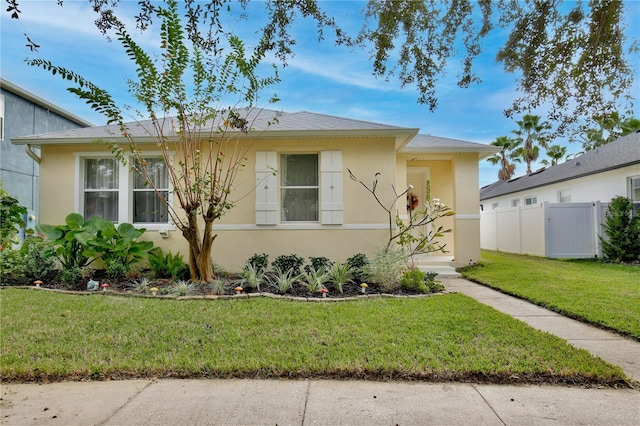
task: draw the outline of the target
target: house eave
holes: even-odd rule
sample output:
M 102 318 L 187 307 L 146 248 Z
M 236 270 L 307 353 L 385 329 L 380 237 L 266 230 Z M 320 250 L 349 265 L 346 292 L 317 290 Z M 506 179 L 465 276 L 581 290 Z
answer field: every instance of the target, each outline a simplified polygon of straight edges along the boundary
M 434 147 L 419 147 L 404 149 L 400 152 L 403 154 L 468 154 L 478 154 L 478 160 L 483 160 L 500 151 L 499 147 L 487 146 L 487 148 L 475 147 L 454 147 L 450 148 Z

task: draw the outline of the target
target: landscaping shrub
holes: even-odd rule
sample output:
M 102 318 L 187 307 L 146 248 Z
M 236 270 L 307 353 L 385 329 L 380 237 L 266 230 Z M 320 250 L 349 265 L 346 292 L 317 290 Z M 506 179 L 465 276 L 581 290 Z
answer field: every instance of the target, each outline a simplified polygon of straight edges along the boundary
M 435 281 L 435 277 L 438 273 L 430 272 L 426 273 L 421 271 L 417 268 L 411 268 L 403 274 L 400 283 L 402 290 L 409 292 L 418 292 L 427 294 L 441 291 L 444 289 L 443 285 Z
M 0 275 L 0 285 L 22 285 L 27 283 L 28 281 L 25 276 L 24 271 L 24 254 L 20 251 L 7 248 L 0 248 L 0 269 L 2 272 Z
M 343 289 L 344 285 L 351 281 L 353 274 L 349 263 L 345 262 L 346 263 L 337 263 L 333 265 L 328 271 L 330 278 L 330 280 L 335 288 L 340 294 L 345 293 Z
M 382 291 L 387 292 L 394 292 L 400 285 L 399 281 L 406 266 L 406 253 L 402 250 L 387 249 L 389 250 L 380 250 L 366 268 L 368 277 L 368 280 L 379 285 Z
M 321 270 L 328 271 L 334 263 L 326 257 L 309 257 L 310 262 L 311 263 L 305 266 L 304 270 L 308 273 L 312 270 L 317 272 Z
M 304 259 L 300 256 L 293 254 L 288 255 L 281 255 L 276 258 L 272 263 L 273 269 L 278 271 L 285 272 L 290 270 L 292 271 L 292 275 L 297 276 L 301 274 L 301 268 L 304 263 Z
M 19 229 L 17 228 L 25 226 L 25 223 L 22 216 L 27 213 L 27 209 L 18 203 L 18 200 L 10 196 L 8 192 L 2 187 L 2 183 L 0 180 L 0 247 L 5 248 L 11 248 L 15 244 L 19 242 L 17 236 Z
M 156 278 L 170 278 L 174 280 L 185 280 L 189 278 L 189 266 L 184 261 L 183 255 L 179 253 L 173 254 L 170 252 L 164 254 L 161 248 L 157 247 L 149 251 L 148 256 L 149 265 L 153 273 Z
M 31 281 L 37 280 L 48 281 L 57 275 L 56 264 L 53 254 L 53 249 L 49 243 L 45 242 L 42 238 L 36 237 L 30 237 L 25 240 L 20 250 L 24 257 L 24 276 Z
M 247 262 L 244 267 L 242 271 L 242 276 L 239 282 L 241 286 L 251 288 L 255 288 L 259 292 L 261 292 L 261 285 L 265 279 L 265 270 L 259 266 L 255 266 L 253 263 Z
M 606 218 L 602 226 L 607 238 L 599 237 L 602 244 L 603 254 L 606 259 L 617 262 L 621 262 L 632 261 L 640 259 L 640 212 L 633 213 L 633 205 L 630 199 L 625 197 L 616 197 L 611 200 L 605 216 Z
M 255 254 L 246 261 L 246 265 L 251 265 L 257 270 L 264 272 L 268 269 L 268 255 L 264 253 L 261 254 Z
M 361 253 L 359 253 L 347 259 L 345 263 L 349 265 L 349 266 L 352 271 L 353 279 L 358 282 L 362 282 L 367 280 L 367 268 L 369 264 L 369 261 L 366 255 Z

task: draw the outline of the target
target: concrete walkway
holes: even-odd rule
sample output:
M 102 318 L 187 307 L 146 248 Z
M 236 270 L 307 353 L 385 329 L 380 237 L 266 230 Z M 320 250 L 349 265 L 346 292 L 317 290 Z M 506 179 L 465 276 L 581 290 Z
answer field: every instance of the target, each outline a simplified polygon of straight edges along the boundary
M 37 384 L 3 384 L 1 388 L 0 425 L 279 425 L 571 425 L 638 425 L 640 417 L 640 389 L 586 389 L 558 386 L 506 386 L 451 383 L 390 382 L 314 380 L 135 380 L 102 382 Z M 448 289 L 469 295 L 484 303 L 524 321 L 536 328 L 558 335 L 614 364 L 620 365 L 630 377 L 640 381 L 640 343 L 585 325 L 531 304 L 459 278 L 441 279 Z

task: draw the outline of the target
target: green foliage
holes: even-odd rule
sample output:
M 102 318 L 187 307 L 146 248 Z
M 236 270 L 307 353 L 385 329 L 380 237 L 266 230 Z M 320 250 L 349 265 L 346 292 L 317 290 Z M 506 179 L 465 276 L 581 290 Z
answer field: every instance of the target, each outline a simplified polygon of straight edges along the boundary
M 281 255 L 276 258 L 271 264 L 274 270 L 281 271 L 287 271 L 291 270 L 293 275 L 297 276 L 301 274 L 301 268 L 304 263 L 304 259 L 300 256 L 293 254 L 288 255 Z
M 0 274 L 0 285 L 19 285 L 27 282 L 24 272 L 25 255 L 19 250 L 15 250 L 8 248 L 2 248 L 0 251 L 0 270 L 2 271 Z
M 218 295 L 222 295 L 226 294 L 228 285 L 226 281 L 221 279 L 215 279 L 210 283 L 208 284 L 209 290 L 211 294 Z
M 66 284 L 72 287 L 79 285 L 84 278 L 83 269 L 77 266 L 70 267 L 61 269 L 59 277 L 61 282 Z
M 175 283 L 171 289 L 171 294 L 178 296 L 187 296 L 193 294 L 194 290 L 194 284 L 183 280 L 180 280 Z
M 343 289 L 344 285 L 351 281 L 353 275 L 353 271 L 350 266 L 348 262 L 342 263 L 336 263 L 332 265 L 328 272 L 329 274 L 330 280 L 333 284 L 336 290 L 341 294 L 343 294 Z
M 0 247 L 6 247 L 11 248 L 12 245 L 18 243 L 17 235 L 19 231 L 18 228 L 24 227 L 25 223 L 21 216 L 27 213 L 27 209 L 19 204 L 17 199 L 11 197 L 7 191 L 3 189 L 1 180 L 0 182 Z
M 526 114 L 521 119 L 516 121 L 519 128 L 513 132 L 517 135 L 516 144 L 516 148 L 513 153 L 515 157 L 525 162 L 527 166 L 527 174 L 531 174 L 531 163 L 536 161 L 539 156 L 539 152 L 540 148 L 547 148 L 550 139 L 550 135 L 548 131 L 551 127 L 549 123 L 542 121 L 540 117 L 536 115 Z
M 53 254 L 53 249 L 49 243 L 38 237 L 30 237 L 24 241 L 20 250 L 24 256 L 24 273 L 25 277 L 32 281 L 37 280 L 48 281 L 56 275 L 56 263 Z
M 255 264 L 248 261 L 245 265 L 242 271 L 242 277 L 240 281 L 241 286 L 251 288 L 255 288 L 259 292 L 261 292 L 261 286 L 265 279 L 265 270 L 260 266 L 255 266 Z
M 388 249 L 390 250 L 379 250 L 374 258 L 367 267 L 368 276 L 368 280 L 379 285 L 383 292 L 394 292 L 400 285 L 400 279 L 406 267 L 406 253 L 402 250 Z
M 156 278 L 170 278 L 176 280 L 185 280 L 189 278 L 189 266 L 184 262 L 182 254 L 178 253 L 174 254 L 170 252 L 164 254 L 161 248 L 155 247 L 148 252 L 148 259 L 149 265 Z
M 367 268 L 369 264 L 369 261 L 366 255 L 362 253 L 358 253 L 348 258 L 345 262 L 351 270 L 353 275 L 353 279 L 358 282 L 363 282 L 367 280 Z
M 247 265 L 253 265 L 254 269 L 259 270 L 263 272 L 267 270 L 268 266 L 268 255 L 264 253 L 260 254 L 255 254 L 250 257 L 246 262 Z
M 296 274 L 293 269 L 282 270 L 276 267 L 272 274 L 269 275 L 267 279 L 271 285 L 275 287 L 280 294 L 284 294 L 291 289 L 296 282 L 301 278 L 301 274 Z
M 488 162 L 494 165 L 500 165 L 500 169 L 498 172 L 498 176 L 499 180 L 508 181 L 514 175 L 516 167 L 517 166 L 510 161 L 514 161 L 518 162 L 522 160 L 513 152 L 516 148 L 518 142 L 514 139 L 506 136 L 500 136 L 490 144 L 501 148 L 500 152 L 486 159 Z
M 302 282 L 307 288 L 310 293 L 315 293 L 321 291 L 322 288 L 324 288 L 324 284 L 330 279 L 330 275 L 327 273 L 323 267 L 318 270 L 314 269 L 310 269 L 304 272 L 301 276 Z
M 304 267 L 305 272 L 309 272 L 312 270 L 319 271 L 323 268 L 326 272 L 330 269 L 333 264 L 331 260 L 325 257 L 309 257 L 310 263 Z
M 36 225 L 36 230 L 43 235 L 50 241 L 54 248 L 54 252 L 61 264 L 63 270 L 85 267 L 93 261 L 91 254 L 86 253 L 88 241 L 96 239 L 98 234 L 99 228 L 102 223 L 103 219 L 95 217 L 85 221 L 81 214 L 71 213 L 65 219 L 65 225 L 55 225 L 40 224 Z
M 402 289 L 408 292 L 418 292 L 426 294 L 442 291 L 445 287 L 441 284 L 434 281 L 436 273 L 425 273 L 416 268 L 409 268 L 402 276 L 400 283 Z
M 605 216 L 605 222 L 601 225 L 607 238 L 600 237 L 604 257 L 610 261 L 621 262 L 632 261 L 640 259 L 640 212 L 633 213 L 633 205 L 630 199 L 625 197 L 616 197 L 611 200 Z

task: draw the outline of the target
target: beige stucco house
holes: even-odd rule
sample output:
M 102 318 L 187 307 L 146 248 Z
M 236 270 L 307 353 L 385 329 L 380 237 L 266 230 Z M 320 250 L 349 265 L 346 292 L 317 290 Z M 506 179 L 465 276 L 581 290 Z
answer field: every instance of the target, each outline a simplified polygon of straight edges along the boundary
M 401 192 L 410 184 L 419 200 L 425 200 L 424 187 L 429 179 L 432 195 L 455 210 L 455 215 L 444 219 L 453 232 L 444 236 L 449 253 L 442 258 L 457 266 L 478 261 L 480 254 L 479 175 L 478 162 L 497 151 L 491 146 L 419 134 L 419 129 L 399 127 L 307 112 L 286 113 L 264 110 L 252 120 L 251 131 L 241 136 L 251 147 L 246 157 L 245 167 L 235 180 L 234 191 L 236 206 L 214 226 L 218 236 L 214 243 L 213 257 L 215 262 L 227 268 L 238 268 L 254 253 L 267 253 L 272 261 L 278 255 L 294 253 L 302 257 L 323 256 L 340 262 L 357 253 L 372 255 L 388 240 L 389 227 L 387 214 L 361 185 L 349 179 L 348 169 L 365 182 L 371 183 L 378 172 L 378 195 L 387 205 L 393 201 L 393 186 Z M 69 213 L 77 212 L 87 216 L 98 214 L 117 222 L 129 222 L 148 229 L 144 236 L 165 250 L 186 252 L 186 241 L 158 207 L 152 193 L 139 184 L 127 167 L 116 162 L 106 143 L 124 143 L 115 126 L 103 126 L 16 138 L 11 142 L 40 148 L 40 187 L 41 223 L 60 224 Z M 148 137 L 141 124 L 132 124 L 129 131 L 143 140 Z M 152 162 L 158 155 L 150 143 L 144 151 Z M 163 186 L 163 164 L 158 164 L 157 185 Z M 403 201 L 397 207 L 400 214 L 406 214 L 406 206 Z

